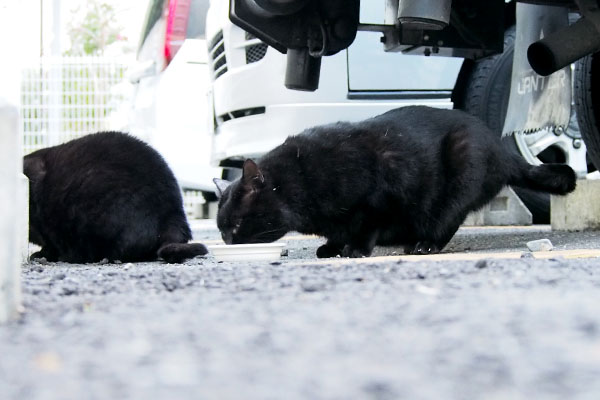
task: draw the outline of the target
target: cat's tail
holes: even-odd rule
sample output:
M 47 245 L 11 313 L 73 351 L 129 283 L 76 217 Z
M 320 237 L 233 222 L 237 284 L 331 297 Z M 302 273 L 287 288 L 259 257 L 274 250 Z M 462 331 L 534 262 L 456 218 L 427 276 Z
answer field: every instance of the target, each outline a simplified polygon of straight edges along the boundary
M 574 171 L 570 166 L 563 164 L 546 164 L 535 166 L 529 164 L 519 156 L 515 156 L 517 163 L 517 168 L 511 175 L 508 184 L 514 186 L 560 195 L 564 195 L 571 192 L 575 189 L 577 177 Z
M 196 256 L 201 256 L 207 254 L 208 250 L 202 243 L 167 243 L 159 248 L 157 255 L 163 259 L 166 263 L 180 263 Z
M 162 240 L 157 252 L 158 257 L 162 258 L 166 263 L 180 263 L 188 259 L 207 254 L 208 252 L 207 248 L 202 243 L 188 243 L 192 238 L 192 234 L 182 209 L 179 214 L 172 215 L 160 231 L 160 237 Z

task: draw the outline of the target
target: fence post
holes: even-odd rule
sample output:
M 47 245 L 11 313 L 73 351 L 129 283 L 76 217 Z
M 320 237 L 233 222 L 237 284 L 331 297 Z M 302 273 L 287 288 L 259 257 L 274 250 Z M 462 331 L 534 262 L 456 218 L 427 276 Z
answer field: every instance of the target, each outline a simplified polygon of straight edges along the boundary
M 61 143 L 62 133 L 61 125 L 62 123 L 62 115 L 64 106 L 63 101 L 63 91 L 62 78 L 63 68 L 62 58 L 52 57 L 47 64 L 49 81 L 48 82 L 48 95 L 47 97 L 49 101 L 48 108 L 48 146 L 54 146 Z
M 20 274 L 22 237 L 20 223 L 22 223 L 20 216 L 23 212 L 23 198 L 19 180 L 21 176 L 22 164 L 20 136 L 18 126 L 18 108 L 0 96 L 0 323 L 16 315 L 20 306 Z

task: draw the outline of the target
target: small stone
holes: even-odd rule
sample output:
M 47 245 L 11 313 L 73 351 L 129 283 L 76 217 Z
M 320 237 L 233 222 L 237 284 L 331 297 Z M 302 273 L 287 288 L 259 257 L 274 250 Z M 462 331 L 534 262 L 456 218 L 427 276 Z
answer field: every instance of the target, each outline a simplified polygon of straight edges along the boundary
M 164 287 L 167 291 L 172 292 L 177 289 L 180 289 L 181 287 L 180 283 L 178 281 L 172 280 L 170 281 L 163 281 L 162 283 Z
M 415 289 L 417 292 L 426 295 L 430 296 L 434 296 L 438 295 L 439 291 L 437 288 L 427 286 L 423 285 L 417 285 Z
M 275 265 L 273 266 L 281 265 L 281 262 L 277 261 L 273 261 L 275 262 L 271 262 L 270 265 Z
M 285 249 L 281 251 L 281 256 L 283 257 L 287 257 L 289 253 L 288 250 L 289 249 Z
M 34 366 L 39 370 L 48 373 L 55 373 L 60 372 L 63 368 L 63 362 L 58 353 L 51 351 L 48 351 L 35 355 L 34 362 Z
M 540 251 L 549 251 L 553 250 L 553 246 L 549 239 L 542 239 L 538 240 L 531 241 L 526 244 L 528 249 L 533 252 Z
M 534 258 L 533 254 L 532 253 L 532 252 L 527 251 L 529 252 L 523 252 L 520 257 L 520 258 L 525 259 L 530 258 Z
M 109 262 L 108 258 L 104 258 L 96 264 L 100 265 L 104 265 L 109 263 Z
M 325 290 L 326 286 L 324 282 L 320 282 L 308 281 L 309 282 L 304 281 L 302 282 L 301 283 L 301 288 L 306 292 L 315 292 Z
M 60 273 L 55 275 L 50 279 L 54 281 L 58 280 L 62 280 L 66 278 L 66 274 L 62 273 Z
M 480 269 L 488 268 L 487 267 L 487 261 L 483 259 L 484 260 L 478 260 L 475 264 L 475 268 Z
M 132 263 L 128 263 L 124 265 L 123 269 L 126 270 L 131 269 L 129 268 L 133 267 L 133 264 Z
M 76 294 L 78 294 L 78 290 L 76 287 L 70 286 L 64 286 L 62 289 L 62 295 L 69 296 Z

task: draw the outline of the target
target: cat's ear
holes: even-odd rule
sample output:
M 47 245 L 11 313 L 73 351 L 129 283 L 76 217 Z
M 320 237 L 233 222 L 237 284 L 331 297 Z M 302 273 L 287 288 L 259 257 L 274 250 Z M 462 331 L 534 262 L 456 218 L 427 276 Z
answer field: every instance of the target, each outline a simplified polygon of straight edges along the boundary
M 231 182 L 222 179 L 214 178 L 213 181 L 215 184 L 217 188 L 216 194 L 219 199 L 221 198 L 225 190 L 231 183 Z
M 254 161 L 248 159 L 244 162 L 243 169 L 242 182 L 245 187 L 249 187 L 255 189 L 261 188 L 264 183 L 264 177 L 258 166 Z
M 40 157 L 29 157 L 25 156 L 23 160 L 23 172 L 29 179 L 33 181 L 41 179 L 45 176 L 46 172 L 46 166 L 44 160 Z

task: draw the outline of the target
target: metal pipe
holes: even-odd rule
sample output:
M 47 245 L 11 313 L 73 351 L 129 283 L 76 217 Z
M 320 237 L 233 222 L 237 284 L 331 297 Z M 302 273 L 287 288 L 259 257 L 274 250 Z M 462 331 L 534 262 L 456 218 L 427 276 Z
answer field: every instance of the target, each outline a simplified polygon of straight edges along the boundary
M 414 29 L 441 30 L 447 26 L 449 22 L 452 0 L 401 0 L 399 4 L 398 19 L 403 28 Z
M 549 75 L 561 69 L 579 59 L 587 55 L 600 51 L 600 33 L 594 23 L 584 16 L 574 24 L 560 30 L 530 45 L 527 52 L 528 61 L 535 72 L 543 76 Z
M 321 57 L 312 57 L 309 53 L 309 48 L 303 48 L 301 49 L 288 49 L 287 54 L 287 60 L 285 80 L 285 85 L 288 89 L 308 91 L 315 91 L 318 87 L 320 75 Z

